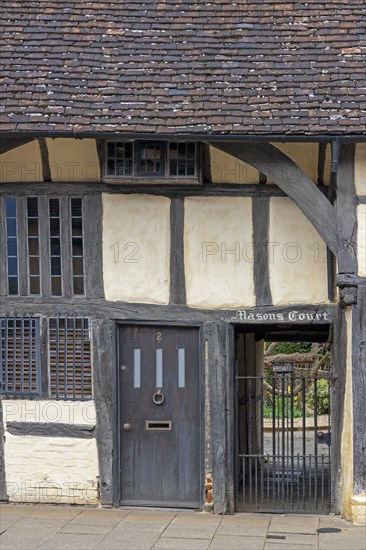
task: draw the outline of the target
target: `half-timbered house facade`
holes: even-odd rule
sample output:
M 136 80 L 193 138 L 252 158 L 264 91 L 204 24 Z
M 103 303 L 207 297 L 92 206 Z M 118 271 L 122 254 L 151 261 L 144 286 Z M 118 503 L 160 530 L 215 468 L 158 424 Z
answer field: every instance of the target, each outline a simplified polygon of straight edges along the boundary
M 2 2 L 2 80 L 0 218 L 0 332 L 1 336 L 0 493 L 2 501 L 184 507 L 232 513 L 236 510 L 333 511 L 359 523 L 366 522 L 366 161 L 365 2 L 286 2 L 252 1 L 200 3 L 163 1 L 150 3 L 10 1 Z M 329 344 L 333 358 L 327 376 L 331 415 L 327 421 L 287 413 L 265 417 L 263 356 L 267 343 L 291 340 Z M 283 363 L 273 369 L 273 407 L 278 396 L 305 398 L 305 374 L 298 381 L 291 376 L 291 367 Z

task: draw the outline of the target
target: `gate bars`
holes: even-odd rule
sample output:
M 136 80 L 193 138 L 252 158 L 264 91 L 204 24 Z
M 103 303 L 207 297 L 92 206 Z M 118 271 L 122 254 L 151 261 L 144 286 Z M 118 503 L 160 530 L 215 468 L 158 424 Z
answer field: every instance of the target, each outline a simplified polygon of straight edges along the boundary
M 330 414 L 329 373 L 320 373 L 316 376 L 295 373 L 291 364 L 285 366 L 273 367 L 268 376 L 236 376 L 236 387 L 238 399 L 237 414 L 238 426 L 237 443 L 237 506 L 238 510 L 321 512 L 330 512 Z

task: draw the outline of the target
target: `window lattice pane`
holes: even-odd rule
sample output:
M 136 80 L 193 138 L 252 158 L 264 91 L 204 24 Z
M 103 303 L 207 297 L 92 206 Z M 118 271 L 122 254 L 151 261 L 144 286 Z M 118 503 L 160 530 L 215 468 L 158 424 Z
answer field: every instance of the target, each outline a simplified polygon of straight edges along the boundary
M 40 289 L 39 244 L 39 229 L 38 206 L 38 197 L 27 197 L 27 223 L 28 245 L 28 274 L 29 294 L 40 294 Z
M 84 259 L 83 244 L 83 229 L 82 206 L 82 200 L 79 198 L 71 198 L 71 229 L 72 249 L 73 293 L 76 294 L 84 294 L 84 280 L 83 273 L 84 275 L 83 263 Z
M 82 317 L 58 317 L 49 320 L 49 359 L 51 396 L 61 399 L 90 399 L 92 395 L 91 339 L 90 332 L 90 320 Z
M 39 351 L 39 322 L 37 319 L 25 318 L 0 318 L 1 336 L 0 375 L 2 393 L 13 395 L 36 395 L 40 393 L 39 382 L 40 354 Z
M 133 176 L 133 143 L 129 142 L 111 142 L 107 144 L 107 176 L 112 176 L 116 177 L 129 176 Z
M 184 142 L 180 143 L 169 143 L 169 175 L 175 177 L 184 177 L 195 176 L 196 172 L 196 147 L 195 143 L 189 143 Z
M 19 293 L 18 276 L 18 248 L 17 225 L 17 209 L 16 198 L 10 197 L 5 199 L 6 223 L 7 262 L 8 278 L 8 291 L 10 295 L 16 295 Z
M 61 249 L 60 215 L 60 208 L 59 199 L 49 199 L 49 212 L 50 234 L 50 248 L 51 252 L 50 257 L 51 295 L 62 295 L 62 272 Z
M 161 144 L 152 142 L 153 143 L 138 143 L 139 157 L 138 167 L 137 170 L 140 175 L 158 175 L 163 174 L 163 148 Z

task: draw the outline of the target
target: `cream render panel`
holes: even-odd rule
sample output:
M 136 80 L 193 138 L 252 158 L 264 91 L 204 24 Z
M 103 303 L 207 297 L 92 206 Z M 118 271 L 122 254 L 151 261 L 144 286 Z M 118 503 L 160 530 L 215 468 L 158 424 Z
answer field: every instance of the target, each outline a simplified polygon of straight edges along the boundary
M 225 184 L 225 183 L 232 184 L 257 184 L 259 179 L 259 174 L 258 170 L 230 155 L 211 146 L 210 149 L 210 160 L 212 183 Z
M 35 182 L 43 182 L 43 175 L 40 148 L 37 140 L 34 140 L 29 143 L 13 149 L 0 155 L 0 181 L 3 183 L 11 183 L 16 182 L 20 183 Z
M 318 177 L 318 167 L 319 147 L 319 143 L 303 143 L 305 142 L 297 143 L 276 143 L 278 142 L 272 144 L 285 154 L 298 165 L 305 174 L 309 176 L 314 183 L 317 183 Z M 324 184 L 329 184 L 331 161 L 331 153 L 330 146 L 327 144 L 326 151 L 324 169 Z M 296 180 L 296 174 L 294 174 L 294 180 Z
M 47 138 L 46 140 L 48 151 L 52 182 L 99 182 L 101 178 L 100 171 L 100 165 L 95 139 L 82 139 L 60 138 L 53 139 Z
M 164 197 L 147 195 L 127 195 L 103 194 L 103 272 L 105 296 L 107 300 L 146 303 L 165 304 L 169 303 L 170 277 L 170 200 Z
M 357 207 L 357 218 L 358 232 L 357 239 L 358 271 L 359 276 L 366 276 L 366 204 L 362 204 Z
M 325 244 L 313 226 L 290 198 L 271 198 L 270 205 L 269 269 L 270 273 L 270 283 L 273 301 L 274 305 L 281 305 L 301 303 L 317 304 L 328 301 L 326 250 Z
M 251 199 L 245 198 L 190 197 L 185 199 L 185 232 L 184 237 L 187 304 L 192 307 L 213 308 L 225 308 L 250 307 L 255 305 L 253 274 L 252 227 Z
M 366 143 L 356 144 L 355 157 L 355 186 L 357 195 L 366 196 Z

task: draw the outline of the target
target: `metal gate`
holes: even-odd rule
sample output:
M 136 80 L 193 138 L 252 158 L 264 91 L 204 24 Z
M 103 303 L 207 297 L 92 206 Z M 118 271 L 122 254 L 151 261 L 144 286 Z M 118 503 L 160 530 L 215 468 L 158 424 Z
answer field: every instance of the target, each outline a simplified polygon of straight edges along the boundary
M 329 373 L 319 373 L 315 376 L 310 376 L 305 369 L 301 372 L 291 364 L 274 365 L 268 376 L 236 376 L 238 401 L 237 414 L 238 421 L 237 442 L 237 510 L 320 512 L 330 512 L 330 445 L 331 441 L 330 418 Z

